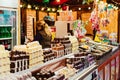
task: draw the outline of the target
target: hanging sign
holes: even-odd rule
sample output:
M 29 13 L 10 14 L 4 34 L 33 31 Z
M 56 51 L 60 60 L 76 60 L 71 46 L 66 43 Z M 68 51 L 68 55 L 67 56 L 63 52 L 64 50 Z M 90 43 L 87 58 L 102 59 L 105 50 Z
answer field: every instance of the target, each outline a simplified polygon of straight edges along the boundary
M 31 40 L 33 40 L 33 17 L 31 16 L 27 16 L 27 38 Z

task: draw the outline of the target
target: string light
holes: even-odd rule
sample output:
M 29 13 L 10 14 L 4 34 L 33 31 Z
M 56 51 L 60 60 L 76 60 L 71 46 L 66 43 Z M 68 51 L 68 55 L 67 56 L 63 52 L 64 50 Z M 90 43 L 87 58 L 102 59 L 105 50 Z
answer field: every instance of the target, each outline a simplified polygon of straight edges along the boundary
M 27 8 L 30 9 L 31 7 L 31 5 L 28 5 Z
M 72 12 L 72 10 L 69 11 Z
M 91 8 L 92 7 L 88 7 L 89 11 Z
M 55 11 L 57 9 L 53 8 L 52 7 L 52 11 Z
M 20 7 L 21 8 L 24 6 L 21 4 Z
M 50 11 L 52 9 L 48 8 L 47 7 L 47 11 Z
M 81 8 L 78 8 L 78 10 L 81 10 Z
M 113 0 L 111 1 L 118 5 L 120 5 L 120 3 L 117 2 Z
M 57 8 L 60 10 L 56 10 L 56 7 L 54 8 L 55 7 L 51 8 L 50 7 L 46 9 L 47 8 L 43 7 L 40 5 L 39 6 L 34 4 L 32 5 L 28 3 L 24 3 L 20 5 L 21 8 L 25 8 L 38 10 L 40 9 L 42 11 L 58 11 L 58 12 L 62 11 L 61 6 L 60 4 Z M 82 8 L 78 7 L 78 10 L 84 10 L 84 8 Z M 87 10 L 91 10 L 92 8 L 91 7 L 87 7 Z M 61 0 L 56 0 L 58 2 Z M 43 8 L 40 8 L 38 7 L 42 7 Z
M 60 2 L 60 0 L 56 0 L 56 2 Z
M 34 8 L 37 10 L 40 8 L 36 7 Z
M 41 11 L 44 11 L 45 8 L 44 9 L 42 6 Z

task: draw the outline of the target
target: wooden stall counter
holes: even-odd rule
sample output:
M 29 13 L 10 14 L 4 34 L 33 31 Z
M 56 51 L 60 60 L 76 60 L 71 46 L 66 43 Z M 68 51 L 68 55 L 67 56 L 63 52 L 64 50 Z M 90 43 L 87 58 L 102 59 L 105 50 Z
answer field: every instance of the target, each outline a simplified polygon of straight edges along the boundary
M 98 79 L 103 80 L 120 80 L 119 76 L 120 74 L 120 48 L 118 47 L 114 47 L 112 51 L 104 56 L 102 56 L 104 57 L 99 60 L 97 60 L 98 68 Z

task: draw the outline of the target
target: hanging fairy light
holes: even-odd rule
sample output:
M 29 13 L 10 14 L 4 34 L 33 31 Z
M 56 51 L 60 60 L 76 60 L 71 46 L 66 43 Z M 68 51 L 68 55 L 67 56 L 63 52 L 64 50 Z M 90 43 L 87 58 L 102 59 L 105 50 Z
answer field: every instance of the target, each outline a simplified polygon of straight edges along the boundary
M 32 6 L 28 4 L 27 8 L 30 9 L 31 7 Z
M 38 10 L 39 9 L 36 5 L 35 9 Z
M 92 7 L 88 7 L 89 11 L 91 8 Z
M 55 11 L 57 9 L 53 8 L 52 7 L 52 11 Z
M 72 10 L 69 11 L 72 12 Z
M 78 8 L 78 10 L 81 10 L 81 8 Z
M 20 8 L 24 7 L 22 6 L 24 5 L 20 4 Z
M 43 7 L 42 6 L 41 11 L 44 11 L 46 9 Z
M 52 8 L 47 8 L 47 11 L 50 11 L 51 9 Z
M 117 0 L 113 0 L 111 1 L 118 5 L 120 5 L 120 1 L 119 3 Z

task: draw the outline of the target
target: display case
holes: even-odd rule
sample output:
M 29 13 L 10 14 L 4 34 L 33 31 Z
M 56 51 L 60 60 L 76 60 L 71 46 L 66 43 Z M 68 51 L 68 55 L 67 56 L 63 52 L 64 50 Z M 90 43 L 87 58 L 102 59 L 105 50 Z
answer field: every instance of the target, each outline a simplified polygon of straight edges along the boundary
M 18 28 L 17 21 L 17 9 L 2 8 L 0 8 L 0 44 L 4 45 L 5 47 L 5 49 L 10 50 L 11 50 L 14 45 L 16 45 L 17 41 L 17 31 L 18 33 L 17 26 Z
M 45 60 L 45 56 L 43 52 L 43 55 L 35 55 L 36 53 L 36 52 L 40 54 L 39 51 L 33 51 L 38 49 L 34 49 L 34 50 L 30 48 L 31 50 L 28 51 L 33 52 L 35 53 L 31 56 L 29 57 L 33 57 L 31 61 L 30 60 L 29 64 L 32 60 L 33 62 L 38 61 L 38 62 L 34 63 L 33 66 L 29 67 L 29 68 L 18 71 L 12 74 L 16 74 L 12 77 L 19 77 L 23 76 L 23 79 L 26 75 L 25 72 L 30 72 L 37 80 L 41 79 L 43 80 L 54 80 L 52 79 L 59 80 L 119 80 L 119 76 L 120 64 L 119 65 L 120 59 L 120 54 L 119 47 L 117 46 L 115 47 L 113 47 L 113 48 L 110 52 L 105 54 L 105 55 L 100 57 L 99 59 L 95 59 L 90 53 L 86 54 L 82 54 L 81 52 L 83 51 L 78 51 L 67 54 L 64 54 L 63 56 L 55 57 L 54 59 L 52 55 L 49 55 L 49 60 L 48 60 L 44 62 L 42 60 L 42 63 L 38 63 L 41 60 L 37 58 L 41 58 L 40 56 L 42 56 Z M 25 50 L 25 45 L 13 48 L 18 51 L 14 51 L 20 54 L 23 54 L 24 51 L 28 50 L 26 48 Z M 21 61 L 20 59 L 22 59 L 23 62 L 25 57 L 18 59 L 18 62 Z M 33 48 L 34 45 L 36 48 L 36 45 L 31 44 Z M 19 50 L 22 51 L 22 52 L 19 52 Z M 23 66 L 22 64 L 20 67 Z M 39 56 L 38 57 L 37 57 L 35 56 Z M 49 50 L 48 48 L 47 50 Z M 47 54 L 49 54 L 48 52 Z M 22 56 L 24 55 L 20 55 Z M 21 64 L 20 62 L 19 64 Z M 18 67 L 19 69 L 19 66 Z M 46 75 L 48 76 L 45 76 Z M 43 78 L 44 76 L 44 79 Z M 56 79 L 57 78 L 59 79 Z

